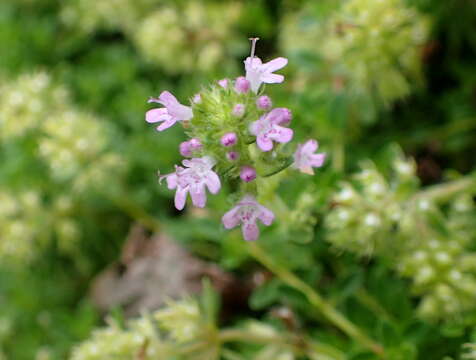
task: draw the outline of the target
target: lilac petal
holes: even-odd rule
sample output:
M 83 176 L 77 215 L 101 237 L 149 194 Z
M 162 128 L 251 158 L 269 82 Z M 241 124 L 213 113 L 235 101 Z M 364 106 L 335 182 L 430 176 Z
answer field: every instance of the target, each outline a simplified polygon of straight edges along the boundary
M 276 108 L 272 110 L 267 114 L 266 115 L 266 119 L 271 123 L 279 125 L 283 125 L 287 124 L 291 121 L 292 115 L 291 111 L 289 109 L 285 108 Z
M 171 118 L 166 108 L 155 108 L 157 109 L 152 109 L 146 112 L 146 116 L 145 118 L 146 122 L 150 123 L 154 123 L 158 122 L 165 121 Z
M 201 186 L 195 186 L 191 188 L 189 192 L 192 199 L 192 202 L 194 206 L 201 208 L 205 207 L 207 198 L 206 199 L 206 194 L 204 186 L 203 185 Z
M 257 136 L 257 144 L 260 149 L 265 152 L 270 151 L 273 147 L 273 143 L 270 139 L 266 138 L 263 136 Z
M 164 91 L 159 95 L 159 99 L 160 103 L 167 107 L 173 107 L 179 104 L 178 100 L 176 99 L 174 95 L 173 95 L 168 91 Z
M 239 206 L 236 206 L 224 214 L 222 218 L 222 222 L 225 228 L 227 229 L 231 229 L 235 227 L 240 223 L 240 219 L 238 215 Z
M 178 187 L 176 192 L 175 195 L 174 203 L 177 210 L 181 210 L 183 209 L 185 205 L 187 192 L 188 190 L 189 189 L 185 188 Z
M 270 210 L 263 206 L 259 206 L 259 210 L 260 212 L 258 216 L 258 218 L 263 224 L 268 226 L 272 224 L 274 220 L 274 213 Z
M 274 126 L 277 131 L 277 133 L 270 136 L 274 140 L 281 143 L 285 143 L 290 141 L 293 137 L 293 130 L 288 128 L 278 126 Z
M 156 128 L 158 132 L 159 131 L 162 131 L 172 126 L 176 123 L 176 119 L 174 118 L 170 118 L 166 120 L 161 124 L 161 125 Z
M 191 107 L 187 106 L 177 103 L 177 104 L 170 106 L 169 107 L 169 112 L 179 120 L 181 121 L 183 120 L 187 121 L 191 119 L 193 117 L 193 113 Z
M 242 230 L 243 236 L 246 241 L 256 241 L 259 235 L 259 229 L 256 223 L 244 223 L 242 226 Z
M 221 183 L 219 178 L 217 174 L 215 172 L 211 171 L 207 174 L 206 183 L 207 186 L 209 191 L 213 194 L 214 194 L 218 193 L 221 187 Z
M 174 173 L 173 173 L 166 176 L 167 186 L 170 190 L 174 189 L 177 187 L 178 179 L 177 175 Z
M 318 146 L 318 142 L 316 140 L 312 139 L 310 139 L 302 145 L 301 151 L 304 153 L 309 153 L 309 154 L 313 153 L 317 150 Z
M 245 66 L 245 70 L 248 71 L 254 68 L 256 68 L 262 65 L 262 63 L 261 59 L 257 57 L 253 57 L 253 60 L 251 57 L 247 57 L 245 61 L 244 60 Z
M 286 66 L 288 62 L 288 59 L 283 57 L 279 57 L 277 58 L 272 60 L 264 64 L 263 65 L 264 71 L 270 73 L 280 69 Z
M 326 155 L 325 153 L 318 153 L 320 154 L 315 154 L 310 157 L 310 165 L 313 167 L 321 167 L 325 161 Z
M 284 77 L 283 75 L 268 73 L 266 73 L 261 76 L 261 79 L 263 82 L 271 84 L 272 83 L 280 83 L 284 81 Z

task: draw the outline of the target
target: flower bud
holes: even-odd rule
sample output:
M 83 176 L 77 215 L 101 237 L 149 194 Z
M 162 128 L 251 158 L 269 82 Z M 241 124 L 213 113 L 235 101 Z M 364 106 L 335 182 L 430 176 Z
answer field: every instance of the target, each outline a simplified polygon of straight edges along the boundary
M 202 103 L 201 102 L 201 95 L 198 93 L 194 95 L 192 99 L 192 102 L 196 104 Z
M 180 143 L 179 147 L 179 151 L 181 155 L 185 157 L 189 157 L 192 156 L 192 152 L 190 144 L 188 141 L 183 141 L 185 142 Z
M 227 89 L 228 85 L 228 79 L 224 78 L 226 79 L 222 79 L 218 81 L 218 83 L 222 88 Z
M 190 157 L 192 156 L 194 151 L 199 150 L 202 146 L 200 140 L 196 138 L 193 138 L 188 141 L 185 141 L 180 144 L 179 147 L 180 154 L 185 157 Z
M 236 117 L 242 117 L 244 115 L 245 109 L 245 105 L 241 104 L 236 104 L 233 109 L 232 111 L 232 115 Z
M 235 91 L 238 93 L 246 93 L 249 91 L 250 87 L 250 83 L 245 77 L 241 76 L 235 80 Z
M 220 141 L 223 146 L 228 147 L 234 146 L 237 142 L 237 137 L 236 133 L 232 132 L 228 133 L 227 133 L 222 136 Z
M 202 144 L 198 138 L 193 138 L 189 140 L 190 146 L 192 151 L 195 151 L 201 149 L 202 145 Z
M 265 110 L 269 110 L 272 106 L 272 102 L 270 98 L 268 96 L 264 95 L 262 96 L 261 96 L 257 99 L 256 104 L 259 109 Z
M 240 177 L 243 181 L 248 182 L 253 181 L 256 177 L 256 171 L 253 167 L 249 166 L 243 166 L 240 171 Z
M 226 158 L 230 161 L 236 161 L 239 157 L 239 153 L 235 151 L 231 151 L 226 154 Z

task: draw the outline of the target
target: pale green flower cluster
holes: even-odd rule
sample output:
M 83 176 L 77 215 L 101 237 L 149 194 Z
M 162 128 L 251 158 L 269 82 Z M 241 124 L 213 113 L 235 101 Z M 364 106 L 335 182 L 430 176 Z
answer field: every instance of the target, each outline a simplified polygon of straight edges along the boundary
M 12 151 L 5 151 L 4 161 L 8 164 L 15 164 L 18 160 L 18 154 L 15 149 L 22 148 L 23 161 L 32 164 L 45 164 L 47 173 L 38 184 L 27 170 L 17 174 L 14 183 L 19 184 L 30 184 L 27 191 L 20 185 L 13 190 L 0 189 L 0 257 L 5 258 L 28 260 L 55 235 L 59 247 L 62 251 L 69 252 L 73 250 L 80 235 L 79 227 L 74 218 L 74 208 L 78 205 L 73 193 L 92 189 L 111 190 L 111 183 L 118 184 L 117 177 L 124 168 L 119 155 L 109 149 L 111 136 L 110 129 L 104 120 L 83 112 L 73 105 L 65 88 L 57 85 L 46 72 L 36 72 L 29 74 L 21 75 L 16 79 L 0 85 L 0 133 L 1 145 Z M 66 186 L 70 195 L 66 195 L 57 189 Z M 27 142 L 29 147 L 23 146 Z
M 431 319 L 443 319 L 447 321 L 459 321 L 465 319 L 459 317 L 465 312 L 476 308 L 474 297 L 476 293 L 476 253 L 471 251 L 471 243 L 476 238 L 475 211 L 470 193 L 464 193 L 442 207 L 429 193 L 417 192 L 417 181 L 414 163 L 398 157 L 394 164 L 392 177 L 388 181 L 373 164 L 366 164 L 361 172 L 355 176 L 355 183 L 343 183 L 340 191 L 333 199 L 333 208 L 326 218 L 329 241 L 338 248 L 366 256 L 377 255 L 386 257 L 392 261 L 397 272 L 403 276 L 411 278 L 413 291 L 422 298 L 418 308 L 419 314 L 423 317 Z
M 99 1 L 93 0 L 74 0 L 65 2 L 60 14 L 61 20 L 67 25 L 78 29 L 85 33 L 90 33 L 98 29 L 104 29 L 115 30 L 120 29 L 130 31 L 135 27 L 142 17 L 144 17 L 153 5 L 164 1 L 152 0 L 103 0 Z
M 393 248 L 397 245 L 390 238 L 392 233 L 408 212 L 406 205 L 416 188 L 417 181 L 414 174 L 415 168 L 414 162 L 400 157 L 394 163 L 394 176 L 390 182 L 380 173 L 375 165 L 371 162 L 363 163 L 361 172 L 354 176 L 355 184 L 349 182 L 341 184 L 340 191 L 332 198 L 333 208 L 326 217 L 326 226 L 328 230 L 328 238 L 336 247 L 355 252 L 361 255 L 370 255 L 377 253 L 393 252 Z
M 457 198 L 449 204 L 449 209 L 446 215 L 434 204 L 426 200 L 420 200 L 418 204 L 419 210 L 410 212 L 407 217 L 407 229 L 401 229 L 407 240 L 397 265 L 398 271 L 405 276 L 412 277 L 415 294 L 424 295 L 417 311 L 424 317 L 431 318 L 437 317 L 452 320 L 465 320 L 457 318 L 464 310 L 475 310 L 476 278 L 476 253 L 470 250 L 471 244 L 476 237 L 474 221 L 476 212 L 470 194 L 464 194 Z
M 349 0 L 338 2 L 341 6 L 335 6 L 334 10 L 322 17 L 312 16 L 314 3 L 310 3 L 297 14 L 290 14 L 285 20 L 281 40 L 282 46 L 288 54 L 299 52 L 313 54 L 322 60 L 321 68 L 328 68 L 332 78 L 330 82 L 335 91 L 345 88 L 355 95 L 374 96 L 375 100 L 387 103 L 405 96 L 410 92 L 411 84 L 421 79 L 422 47 L 427 39 L 429 31 L 429 21 L 414 9 L 407 6 L 404 0 Z
M 109 137 L 104 123 L 96 117 L 73 109 L 50 114 L 41 127 L 44 135 L 39 140 L 39 152 L 42 158 L 48 163 L 53 177 L 59 181 L 72 180 L 75 190 L 83 190 L 89 187 L 99 187 L 107 185 L 107 179 L 111 179 L 111 173 L 116 173 L 122 169 L 123 165 L 119 156 L 105 150 L 108 145 Z
M 137 47 L 146 60 L 158 65 L 162 69 L 169 73 L 175 73 L 195 71 L 209 71 L 223 62 L 236 46 L 233 41 L 234 35 L 233 27 L 237 22 L 241 13 L 242 5 L 237 2 L 226 2 L 188 1 L 181 3 L 170 1 L 142 0 L 138 1 L 130 0 L 73 0 L 64 6 L 61 16 L 64 22 L 69 26 L 78 28 L 87 33 L 91 32 L 97 28 L 103 27 L 123 32 Z
M 0 261 L 15 260 L 27 261 L 34 257 L 36 251 L 47 243 L 52 235 L 56 234 L 58 238 L 58 244 L 62 250 L 69 251 L 78 238 L 79 230 L 76 222 L 72 217 L 72 201 L 66 196 L 59 196 L 48 205 L 39 192 L 34 190 L 15 192 L 0 189 Z
M 71 360 L 96 360 L 109 358 L 114 359 L 141 359 L 148 360 L 180 358 L 181 345 L 198 339 L 205 331 L 203 318 L 197 302 L 191 299 L 185 299 L 180 301 L 168 303 L 166 307 L 151 314 L 129 321 L 126 327 L 122 327 L 115 321 L 109 319 L 107 327 L 95 331 L 90 339 L 73 349 Z M 200 359 L 201 353 L 199 348 L 186 359 Z
M 53 83 L 49 75 L 44 72 L 38 72 L 19 76 L 15 81 L 9 82 L 5 82 L 0 85 L 0 139 L 2 142 L 11 141 L 20 136 L 26 135 L 29 131 L 37 129 L 50 114 L 52 109 L 64 109 L 67 93 L 64 88 Z

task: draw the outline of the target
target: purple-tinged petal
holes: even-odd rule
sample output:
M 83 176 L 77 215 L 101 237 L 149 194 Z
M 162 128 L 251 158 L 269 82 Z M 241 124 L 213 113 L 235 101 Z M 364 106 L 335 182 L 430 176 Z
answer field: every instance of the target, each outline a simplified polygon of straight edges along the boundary
M 273 147 L 273 142 L 269 139 L 263 136 L 257 136 L 257 140 L 256 141 L 258 146 L 261 150 L 265 152 L 270 151 Z
M 177 186 L 177 175 L 174 173 L 173 173 L 166 176 L 167 188 L 171 190 L 176 188 Z
M 222 218 L 222 222 L 225 228 L 227 229 L 231 229 L 235 227 L 240 223 L 240 219 L 238 215 L 239 207 L 240 206 L 236 206 L 224 214 Z
M 168 91 L 163 91 L 159 96 L 159 102 L 163 105 L 168 108 L 172 108 L 177 105 L 179 104 L 179 103 L 175 96 L 173 95 Z
M 260 214 L 259 212 L 258 218 L 263 224 L 268 226 L 272 224 L 274 220 L 275 217 L 273 212 L 265 207 L 260 205 L 259 204 L 259 208 Z
M 177 210 L 181 210 L 184 208 L 186 200 L 186 197 L 188 189 L 179 187 L 178 186 L 175 195 L 174 203 Z
M 158 122 L 165 121 L 171 118 L 166 108 L 155 108 L 157 109 L 152 109 L 146 112 L 145 120 L 149 123 L 154 123 Z
M 265 73 L 267 74 L 263 74 L 261 77 L 262 82 L 271 84 L 272 83 L 282 83 L 284 80 L 284 76 L 279 74 Z
M 324 163 L 326 156 L 326 154 L 324 153 L 321 153 L 317 154 L 311 155 L 310 160 L 310 162 L 309 162 L 312 167 L 321 167 Z
M 244 60 L 245 66 L 245 70 L 248 71 L 254 68 L 260 67 L 262 64 L 262 63 L 261 59 L 257 57 L 253 57 L 253 60 L 251 57 L 247 57 L 245 61 Z
M 274 128 L 278 131 L 274 134 L 270 135 L 270 139 L 271 138 L 276 141 L 281 143 L 285 143 L 291 141 L 293 137 L 293 130 L 288 128 L 282 127 L 276 125 Z
M 302 144 L 301 151 L 301 152 L 306 154 L 310 154 L 315 152 L 318 148 L 318 143 L 316 140 L 312 139 L 311 139 Z
M 162 131 L 172 126 L 176 123 L 176 119 L 175 118 L 172 118 L 165 120 L 163 123 L 156 128 L 157 131 Z
M 221 187 L 221 183 L 219 178 L 217 174 L 215 172 L 211 171 L 210 171 L 207 176 L 206 180 L 206 184 L 209 191 L 213 194 L 217 194 L 219 191 Z
M 242 224 L 242 230 L 243 236 L 246 241 L 254 241 L 258 239 L 259 233 L 259 229 L 256 223 L 246 223 Z
M 284 125 L 289 124 L 292 118 L 292 114 L 290 110 L 286 108 L 275 108 L 265 115 L 266 118 L 270 123 L 278 125 Z
M 262 66 L 264 70 L 265 71 L 270 73 L 278 70 L 286 66 L 288 62 L 288 59 L 283 57 L 279 57 L 277 58 L 272 60 L 262 65 Z
M 207 198 L 206 199 L 206 194 L 205 189 L 203 185 L 202 186 L 198 185 L 200 186 L 194 186 L 190 188 L 189 193 L 191 197 L 193 205 L 197 207 L 201 208 L 205 207 Z

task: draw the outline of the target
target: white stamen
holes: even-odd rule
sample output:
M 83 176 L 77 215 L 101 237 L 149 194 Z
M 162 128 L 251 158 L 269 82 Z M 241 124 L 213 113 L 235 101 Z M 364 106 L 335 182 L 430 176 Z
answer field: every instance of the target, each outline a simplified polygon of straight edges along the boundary
M 257 37 L 253 38 L 249 38 L 249 40 L 252 42 L 251 47 L 251 52 L 250 56 L 252 60 L 254 57 L 255 52 L 255 48 L 256 42 L 260 39 Z

